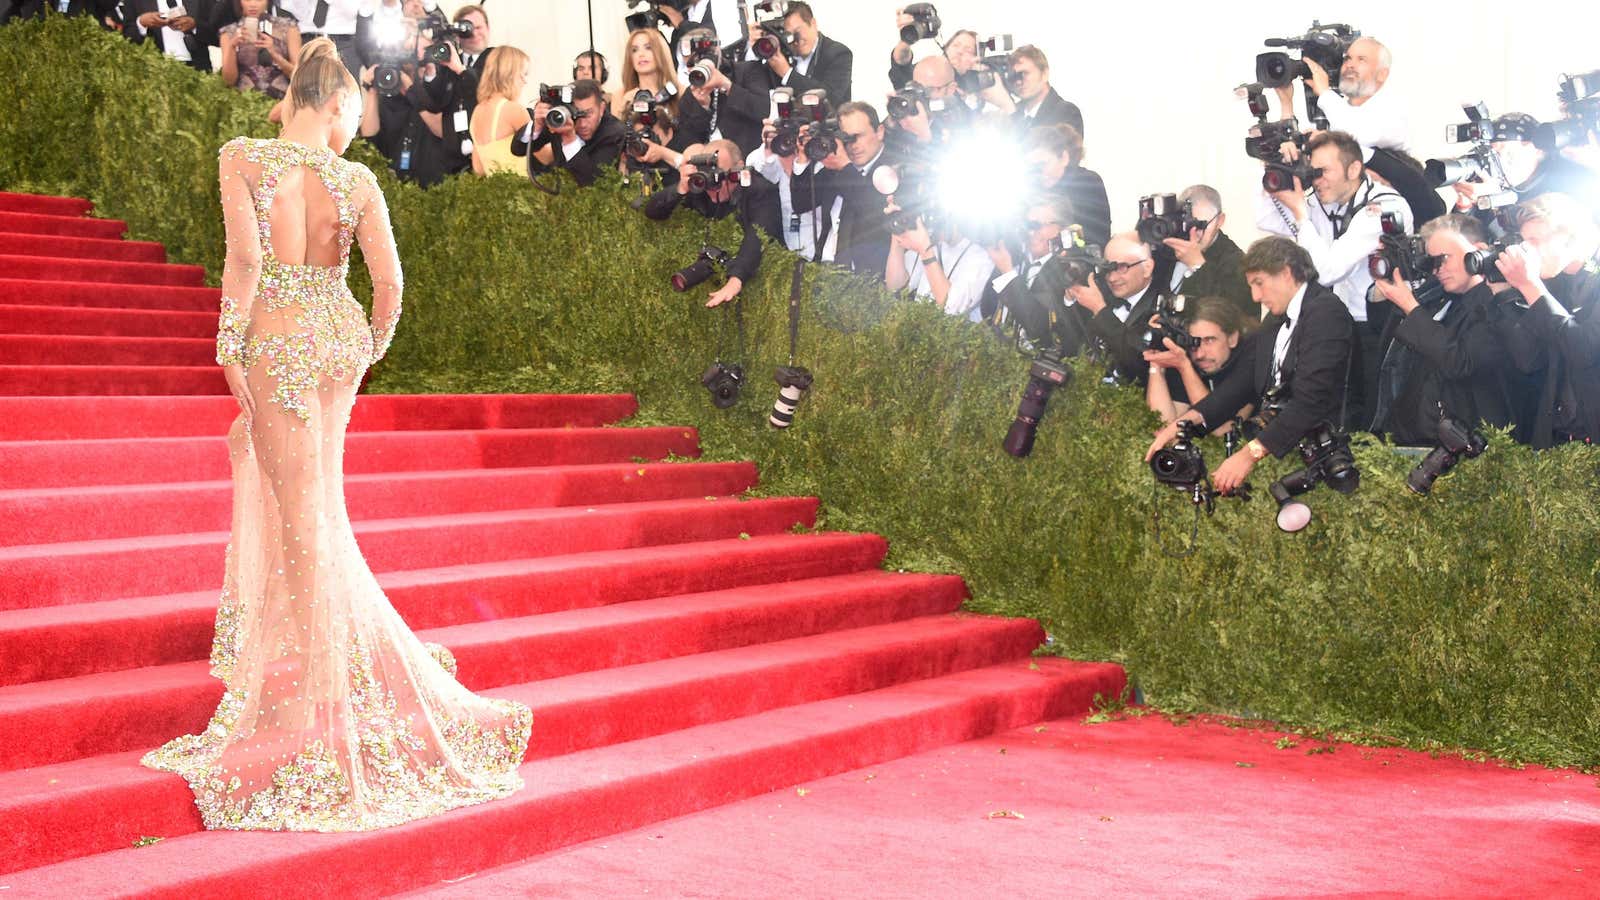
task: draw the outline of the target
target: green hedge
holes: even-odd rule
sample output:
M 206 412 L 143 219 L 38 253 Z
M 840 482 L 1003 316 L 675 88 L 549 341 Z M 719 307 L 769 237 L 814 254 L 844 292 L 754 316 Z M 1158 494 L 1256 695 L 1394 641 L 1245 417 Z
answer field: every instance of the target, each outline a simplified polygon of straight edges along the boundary
M 1600 612 L 1595 599 L 1600 578 L 1600 451 L 1574 446 L 1536 455 L 1501 438 L 1420 499 L 1402 486 L 1410 460 L 1358 439 L 1363 485 L 1353 497 L 1313 493 L 1314 524 L 1298 537 L 1277 533 L 1264 486 L 1291 462 L 1264 463 L 1253 479 L 1263 498 L 1224 505 L 1200 527 L 1198 552 L 1184 560 L 1167 557 L 1155 542 L 1154 511 L 1173 537 L 1187 537 L 1190 513 L 1176 493 L 1156 494 L 1141 456 L 1154 423 L 1136 391 L 1105 387 L 1088 367 L 1052 402 L 1032 458 L 1019 463 L 998 449 L 1025 380 L 1026 362 L 977 329 L 838 273 L 811 267 L 800 359 L 818 379 L 787 434 L 763 424 L 776 390 L 768 373 L 785 360 L 789 255 L 774 250 L 747 294 L 751 385 L 735 409 L 715 411 L 695 380 L 711 357 L 715 314 L 666 289 L 666 276 L 697 250 L 702 225 L 687 211 L 662 226 L 627 208 L 630 192 L 616 184 L 550 198 L 515 176 L 452 179 L 425 194 L 384 176 L 406 274 L 406 311 L 392 352 L 371 378 L 373 391 L 628 391 L 640 396 L 639 422 L 698 426 L 707 458 L 757 460 L 764 492 L 820 495 L 826 528 L 873 530 L 891 539 L 894 567 L 960 572 L 970 581 L 973 609 L 1040 618 L 1063 654 L 1123 661 L 1150 700 L 1169 707 L 1253 714 L 1290 723 L 1483 749 L 1497 755 L 1564 764 L 1600 764 Z M 270 135 L 265 104 L 75 20 L 0 29 L 0 69 L 12 107 L 0 125 L 0 187 L 88 196 L 102 214 L 127 220 L 136 237 L 165 242 L 177 259 L 206 265 L 215 280 L 223 251 L 214 173 L 216 148 L 235 134 Z

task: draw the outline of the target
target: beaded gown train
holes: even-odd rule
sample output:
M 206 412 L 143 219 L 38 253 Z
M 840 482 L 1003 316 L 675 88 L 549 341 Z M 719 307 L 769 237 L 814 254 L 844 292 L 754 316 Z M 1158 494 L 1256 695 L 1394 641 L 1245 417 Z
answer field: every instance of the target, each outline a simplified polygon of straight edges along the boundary
M 345 432 L 362 375 L 386 351 L 400 316 L 401 274 L 384 199 L 370 170 L 324 149 L 283 141 L 240 138 L 222 148 L 219 171 L 228 245 L 218 339 L 218 363 L 243 365 L 255 410 L 253 421 L 241 414 L 228 433 L 234 491 L 231 534 L 210 662 L 226 690 L 205 731 L 175 739 L 142 758 L 145 765 L 186 777 L 207 828 L 338 832 L 380 828 L 508 795 L 522 786 L 517 771 L 530 736 L 531 712 L 522 704 L 476 696 L 457 682 L 448 651 L 419 641 L 391 606 L 357 546 L 345 505 L 342 468 Z M 358 240 L 375 288 L 371 323 L 345 284 L 350 247 Z

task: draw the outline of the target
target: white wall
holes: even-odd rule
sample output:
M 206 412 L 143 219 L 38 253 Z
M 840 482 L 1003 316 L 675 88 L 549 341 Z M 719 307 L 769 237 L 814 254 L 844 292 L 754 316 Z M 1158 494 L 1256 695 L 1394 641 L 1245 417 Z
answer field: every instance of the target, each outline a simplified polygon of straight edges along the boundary
M 1391 46 L 1396 64 L 1385 91 L 1399 94 L 1412 111 L 1412 150 L 1420 158 L 1454 153 L 1441 139 L 1446 124 L 1462 121 L 1460 103 L 1485 100 L 1494 114 L 1516 110 L 1547 119 L 1556 115 L 1555 90 L 1560 73 L 1600 69 L 1600 6 L 1590 2 L 1487 0 L 1429 3 L 1365 0 L 1311 4 L 1147 1 L 1126 3 L 1078 4 L 945 0 L 937 2 L 946 34 L 967 26 L 981 33 L 1011 32 L 1019 43 L 1036 43 L 1050 56 L 1052 85 L 1083 109 L 1088 167 L 1099 171 L 1108 185 L 1116 228 L 1131 228 L 1138 195 L 1204 182 L 1217 186 L 1233 216 L 1228 230 L 1241 240 L 1250 238 L 1260 167 L 1242 153 L 1242 138 L 1252 119 L 1231 89 L 1253 76 L 1253 60 L 1264 38 L 1299 34 L 1314 17 L 1348 23 Z M 587 9 L 593 5 L 596 47 L 616 65 L 623 39 L 623 0 L 486 0 L 495 42 L 515 44 L 531 54 L 538 80 L 567 81 L 572 58 L 589 43 Z M 822 30 L 855 50 L 854 95 L 881 104 L 888 91 L 887 54 L 895 39 L 894 9 L 906 0 L 812 0 Z

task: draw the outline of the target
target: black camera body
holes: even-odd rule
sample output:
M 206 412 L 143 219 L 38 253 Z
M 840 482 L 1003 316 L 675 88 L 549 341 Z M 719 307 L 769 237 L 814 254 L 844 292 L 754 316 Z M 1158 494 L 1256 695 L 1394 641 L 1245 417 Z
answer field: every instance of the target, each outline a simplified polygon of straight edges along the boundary
M 1531 138 L 1536 147 L 1548 153 L 1575 146 L 1600 142 L 1600 95 L 1600 69 L 1576 75 L 1564 75 L 1558 91 L 1558 96 L 1564 115 L 1562 119 L 1537 125 Z
M 725 270 L 730 258 L 729 254 L 722 248 L 708 244 L 701 249 L 694 262 L 670 276 L 670 284 L 676 292 L 684 292 L 703 283 L 719 272 Z
M 1463 258 L 1463 267 L 1469 275 L 1483 275 L 1486 281 L 1494 283 L 1505 283 L 1505 278 L 1497 266 L 1499 257 L 1508 247 L 1520 242 L 1520 236 L 1514 233 L 1503 236 L 1494 242 L 1490 247 L 1466 253 Z
M 648 90 L 638 90 L 628 105 L 627 122 L 628 127 L 623 136 L 621 148 L 624 154 L 636 160 L 643 157 L 651 143 L 658 142 L 654 129 L 660 117 L 659 102 Z
M 679 42 L 680 57 L 686 62 L 688 83 L 695 88 L 704 87 L 718 71 L 730 65 L 715 33 L 707 29 L 697 29 L 682 37 Z
M 1172 446 L 1158 450 L 1151 458 L 1150 467 L 1157 482 L 1184 491 L 1192 491 L 1198 486 L 1204 484 L 1208 476 L 1208 470 L 1197 441 L 1203 436 L 1202 425 L 1186 420 L 1179 420 L 1177 438 Z
M 1305 149 L 1309 138 L 1300 129 L 1296 120 L 1292 118 L 1275 122 L 1259 122 L 1250 129 L 1245 140 L 1246 155 L 1266 163 L 1262 178 L 1262 190 L 1273 193 L 1294 189 L 1297 178 L 1302 189 L 1308 188 L 1321 171 L 1311 166 Z M 1282 148 L 1283 143 L 1293 143 L 1299 151 L 1299 158 L 1292 163 L 1285 159 Z
M 1462 458 L 1475 458 L 1483 453 L 1487 447 L 1487 439 L 1481 432 L 1447 416 L 1441 419 L 1438 430 L 1438 443 L 1407 476 L 1406 482 L 1409 489 L 1418 494 L 1428 494 L 1436 479 L 1452 470 Z
M 1102 256 L 1102 248 L 1097 245 L 1072 243 L 1065 246 L 1056 254 L 1063 267 L 1063 274 L 1068 285 L 1088 285 L 1091 278 L 1102 277 L 1111 271 L 1112 264 Z
M 575 87 L 572 83 L 554 86 L 540 83 L 538 99 L 549 107 L 545 116 L 543 127 L 552 130 L 556 130 L 576 121 L 576 112 L 572 104 Z
M 1419 235 L 1406 234 L 1400 216 L 1391 212 L 1384 212 L 1381 219 L 1382 223 L 1379 248 L 1368 256 L 1368 271 L 1374 280 L 1388 280 L 1397 273 L 1403 281 L 1416 282 L 1435 275 L 1443 257 L 1429 256 L 1424 239 Z
M 1165 239 L 1174 237 L 1187 240 L 1192 230 L 1203 230 L 1210 222 L 1194 217 L 1192 201 L 1179 204 L 1176 194 L 1152 194 L 1140 198 L 1136 231 L 1141 241 L 1155 248 L 1163 248 Z
M 1302 35 L 1288 38 L 1269 39 L 1264 42 L 1267 47 L 1280 47 L 1298 52 L 1298 58 L 1283 51 L 1271 51 L 1259 54 L 1256 58 L 1256 81 L 1267 87 L 1287 86 L 1297 79 L 1310 77 L 1310 71 L 1304 60 L 1316 61 L 1335 80 L 1342 67 L 1344 58 L 1350 46 L 1360 36 L 1360 32 L 1344 24 L 1322 25 L 1314 19 L 1311 27 Z
M 1037 427 L 1045 412 L 1049 398 L 1055 389 L 1069 383 L 1073 372 L 1064 366 L 1058 353 L 1051 348 L 1040 352 L 1031 363 L 1028 380 L 1022 396 L 1017 414 L 1003 442 L 1005 453 L 1020 459 L 1030 454 L 1036 439 Z
M 909 24 L 901 27 L 899 32 L 900 40 L 908 45 L 913 44 L 920 40 L 937 38 L 943 24 L 935 7 L 930 3 L 913 3 L 903 9 L 904 14 L 910 16 L 913 21 Z
M 1189 335 L 1187 329 L 1188 323 L 1182 316 L 1185 300 L 1181 295 L 1159 298 L 1155 318 L 1157 323 L 1147 333 L 1147 350 L 1165 352 L 1169 349 L 1164 342 L 1168 340 L 1185 352 L 1191 352 L 1199 346 L 1199 340 Z
M 1497 141 L 1514 140 L 1533 140 L 1535 129 L 1530 127 L 1526 117 L 1510 116 L 1491 118 L 1486 104 L 1479 102 L 1462 106 L 1467 123 L 1446 126 L 1446 140 L 1452 143 L 1469 143 L 1473 145 L 1469 151 L 1456 158 L 1428 159 L 1424 165 L 1424 175 L 1430 187 L 1440 188 L 1466 181 L 1482 182 L 1495 188 L 1497 192 L 1478 196 L 1477 208 L 1489 210 L 1515 203 L 1517 197 L 1492 144 Z
M 1301 440 L 1298 451 L 1305 465 L 1302 469 L 1284 476 L 1269 486 L 1269 493 L 1281 503 L 1286 499 L 1306 493 L 1320 483 L 1325 483 L 1334 490 L 1345 495 L 1351 494 L 1359 487 L 1360 475 L 1349 447 L 1349 434 L 1323 423 Z
M 828 120 L 831 110 L 825 89 L 813 89 L 796 96 L 790 88 L 776 88 L 771 92 L 774 108 L 776 133 L 768 145 L 774 155 L 786 158 L 795 156 L 800 148 L 800 135 L 802 127 L 809 125 L 818 125 Z
M 796 34 L 785 30 L 781 19 L 762 22 L 758 27 L 760 33 L 751 43 L 751 49 L 760 60 L 768 60 L 781 53 L 792 64 L 796 57 L 793 49 L 796 41 Z
M 451 45 L 455 45 L 456 51 L 459 55 L 459 39 L 473 36 L 474 26 L 470 19 L 452 23 L 441 11 L 435 10 L 426 14 L 417 24 L 419 36 L 428 40 L 432 44 L 425 53 L 425 60 L 437 64 L 444 64 L 449 60 L 451 53 Z
M 744 378 L 742 367 L 737 363 L 724 363 L 719 360 L 706 369 L 700 377 L 701 384 L 710 394 L 714 406 L 719 409 L 728 409 L 737 403 Z

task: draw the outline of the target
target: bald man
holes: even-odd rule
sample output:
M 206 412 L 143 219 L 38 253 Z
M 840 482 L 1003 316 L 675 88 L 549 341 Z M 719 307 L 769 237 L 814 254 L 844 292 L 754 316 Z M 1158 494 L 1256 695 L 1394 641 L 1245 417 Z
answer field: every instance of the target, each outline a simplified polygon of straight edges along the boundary
M 956 72 L 954 66 L 942 56 L 925 58 L 916 64 L 913 70 L 913 82 L 924 89 L 928 101 L 927 106 L 918 102 L 914 114 L 891 119 L 896 127 L 913 136 L 918 143 L 927 144 L 943 138 L 936 136 L 934 122 L 936 118 L 941 124 L 940 132 L 953 126 L 965 124 L 970 111 L 962 101 L 956 86 Z
M 1166 278 L 1156 279 L 1156 265 L 1149 248 L 1133 232 L 1114 235 L 1103 250 L 1110 269 L 1103 278 L 1091 278 L 1087 284 L 1070 286 L 1067 296 L 1090 315 L 1088 330 L 1091 337 L 1099 343 L 1118 376 L 1126 382 L 1145 383 L 1149 368 L 1142 355 L 1147 344 L 1150 318 L 1155 314 L 1158 298 L 1167 295 Z

